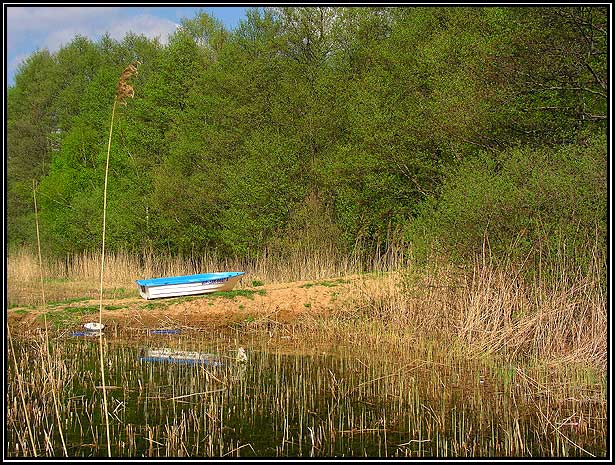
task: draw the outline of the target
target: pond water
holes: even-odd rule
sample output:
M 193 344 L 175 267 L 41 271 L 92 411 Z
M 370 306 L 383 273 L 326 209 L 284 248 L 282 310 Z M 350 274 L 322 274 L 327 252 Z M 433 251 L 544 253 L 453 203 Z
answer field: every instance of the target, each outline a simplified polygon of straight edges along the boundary
M 461 361 L 440 361 L 424 356 L 401 359 L 389 353 L 350 346 L 323 346 L 297 341 L 274 345 L 267 341 L 249 339 L 241 341 L 228 335 L 215 338 L 181 334 L 153 334 L 139 339 L 104 338 L 105 374 L 111 455 L 115 457 L 534 457 L 555 456 L 586 457 L 606 455 L 605 410 L 603 404 L 563 392 L 540 389 L 513 369 L 469 365 Z M 53 377 L 48 376 L 40 343 L 23 342 L 14 344 L 18 370 L 9 356 L 7 407 L 7 455 L 12 456 L 46 456 L 103 457 L 108 455 L 98 337 L 64 337 L 50 343 Z M 55 392 L 57 413 L 52 400 Z

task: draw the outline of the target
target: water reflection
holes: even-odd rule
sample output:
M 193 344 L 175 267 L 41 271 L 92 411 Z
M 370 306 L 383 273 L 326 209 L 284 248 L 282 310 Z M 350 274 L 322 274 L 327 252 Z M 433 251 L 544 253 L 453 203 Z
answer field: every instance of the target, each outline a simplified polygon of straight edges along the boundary
M 139 357 L 140 361 L 145 362 L 163 362 L 174 363 L 197 364 L 201 364 L 211 366 L 222 366 L 223 363 L 218 355 L 193 351 L 178 350 L 169 348 L 151 349 L 142 348 Z
M 604 407 L 562 396 L 556 401 L 549 396 L 545 405 L 536 387 L 500 368 L 410 356 L 402 360 L 377 351 L 339 345 L 321 351 L 309 343 L 284 352 L 258 340 L 240 342 L 227 336 L 212 340 L 181 333 L 142 338 L 136 341 L 105 338 L 106 378 L 113 455 L 136 457 L 219 457 L 223 456 L 290 457 L 431 457 L 564 456 L 581 457 L 605 455 Z M 66 338 L 51 358 L 62 366 L 55 371 L 61 385 L 60 416 L 71 456 L 106 456 L 106 439 L 102 403 L 98 342 L 89 338 Z M 20 392 L 15 383 L 15 367 L 9 367 L 8 442 L 11 455 L 19 457 L 26 437 L 24 409 L 20 408 Z M 40 450 L 61 451 L 58 429 L 48 427 L 55 422 L 51 414 L 33 428 Z M 27 400 L 39 411 L 54 412 L 52 403 L 42 408 L 41 402 L 50 401 L 45 383 L 25 382 Z M 46 373 L 36 345 L 25 344 L 19 349 L 30 373 Z M 587 429 L 560 426 L 558 430 L 549 429 L 549 424 L 571 425 L 581 411 Z

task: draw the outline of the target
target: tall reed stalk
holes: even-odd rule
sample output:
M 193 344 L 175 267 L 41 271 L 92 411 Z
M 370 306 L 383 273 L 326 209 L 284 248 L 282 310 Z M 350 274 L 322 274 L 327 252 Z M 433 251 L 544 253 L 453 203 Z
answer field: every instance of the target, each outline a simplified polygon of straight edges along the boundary
M 99 323 L 102 327 L 103 289 L 104 275 L 105 249 L 106 218 L 107 200 L 108 177 L 111 145 L 115 112 L 117 104 L 126 105 L 125 98 L 134 96 L 134 91 L 132 86 L 126 82 L 131 77 L 137 74 L 137 64 L 140 62 L 134 62 L 124 69 L 116 87 L 116 92 L 113 104 L 112 111 L 109 134 L 106 161 L 103 200 L 102 242 L 101 251 L 101 256 L 99 304 Z M 101 328 L 99 336 L 100 369 L 103 394 L 103 400 L 106 429 L 108 457 L 111 457 L 111 449 L 108 405 L 106 391 L 104 363 L 103 333 Z
M 104 272 L 105 246 L 106 220 L 107 192 L 110 151 L 112 137 L 113 123 L 117 99 L 116 97 L 113 104 L 107 152 L 106 163 L 104 187 L 103 204 L 102 239 L 101 257 L 99 304 L 99 323 L 102 327 L 103 290 Z M 108 456 L 111 457 L 110 433 L 108 409 L 108 405 L 106 393 L 104 362 L 103 333 L 101 329 L 99 336 L 99 347 L 100 361 L 101 379 L 103 394 L 103 402 L 105 418 Z

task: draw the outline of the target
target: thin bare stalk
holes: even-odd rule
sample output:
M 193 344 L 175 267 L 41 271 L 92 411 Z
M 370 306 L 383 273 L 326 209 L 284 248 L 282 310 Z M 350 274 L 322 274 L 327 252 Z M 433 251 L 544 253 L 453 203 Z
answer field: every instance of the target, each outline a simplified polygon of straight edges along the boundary
M 21 378 L 21 374 L 18 366 L 12 341 L 10 330 L 10 325 L 7 324 L 7 332 L 12 356 L 15 368 L 20 394 L 28 431 L 34 456 L 37 457 L 37 452 L 29 417 L 29 412 L 26 405 L 23 390 L 23 382 Z
M 53 372 L 49 347 L 48 326 L 46 313 L 44 310 L 45 344 L 47 356 L 48 369 L 50 380 L 52 384 L 52 393 L 56 417 L 58 424 L 58 428 L 65 456 L 68 456 L 67 450 L 64 438 L 59 412 L 56 390 L 56 385 Z M 33 191 L 37 240 L 39 265 L 42 302 L 43 309 L 46 310 L 46 303 L 44 289 L 43 269 L 41 248 L 40 243 L 40 237 L 36 196 L 36 187 L 33 179 Z
M 38 216 L 36 196 L 36 188 L 34 178 L 33 181 L 33 192 L 35 215 L 35 219 L 37 239 L 38 253 L 39 264 L 40 280 L 43 307 L 44 309 L 46 304 L 45 300 L 44 285 L 43 273 L 42 258 L 40 242 L 40 236 L 39 229 Z
M 110 153 L 115 112 L 117 104 L 126 105 L 126 98 L 130 97 L 134 97 L 134 88 L 126 81 L 137 73 L 137 66 L 141 63 L 137 61 L 130 64 L 122 73 L 116 87 L 116 93 L 112 109 L 106 161 L 104 188 L 103 203 L 102 245 L 101 252 L 100 286 L 99 317 L 99 323 L 101 326 L 99 337 L 99 345 L 101 377 L 106 428 L 108 456 L 111 457 L 111 449 L 108 404 L 106 392 L 104 361 L 102 322 L 103 283 L 104 275 L 105 247 L 106 219 L 108 178 Z
M 108 177 L 110 153 L 111 142 L 112 138 L 113 124 L 117 99 L 116 97 L 113 105 L 110 128 L 106 161 L 103 202 L 102 246 L 101 259 L 100 282 L 99 318 L 99 322 L 102 326 L 103 281 L 104 275 L 105 245 L 106 219 L 107 195 Z M 105 416 L 108 455 L 111 458 L 110 433 L 108 407 L 106 390 L 104 364 L 103 335 L 102 329 L 100 330 L 99 339 L 101 379 L 103 394 L 103 401 Z

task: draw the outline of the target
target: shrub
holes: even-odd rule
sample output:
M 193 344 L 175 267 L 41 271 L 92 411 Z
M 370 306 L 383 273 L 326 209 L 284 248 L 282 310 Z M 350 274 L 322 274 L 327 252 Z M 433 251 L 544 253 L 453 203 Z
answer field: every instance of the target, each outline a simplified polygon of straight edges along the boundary
M 409 226 L 408 232 L 416 256 L 425 258 L 429 252 L 444 253 L 456 261 L 463 262 L 471 260 L 487 251 L 490 257 L 498 261 L 526 263 L 528 269 L 535 269 L 548 263 L 564 264 L 575 269 L 586 269 L 592 262 L 592 257 L 606 258 L 607 219 L 606 142 L 605 137 L 595 137 L 587 141 L 555 148 L 512 148 L 496 155 L 484 153 L 463 162 L 447 176 L 438 196 L 430 198 L 423 204 L 417 217 Z

